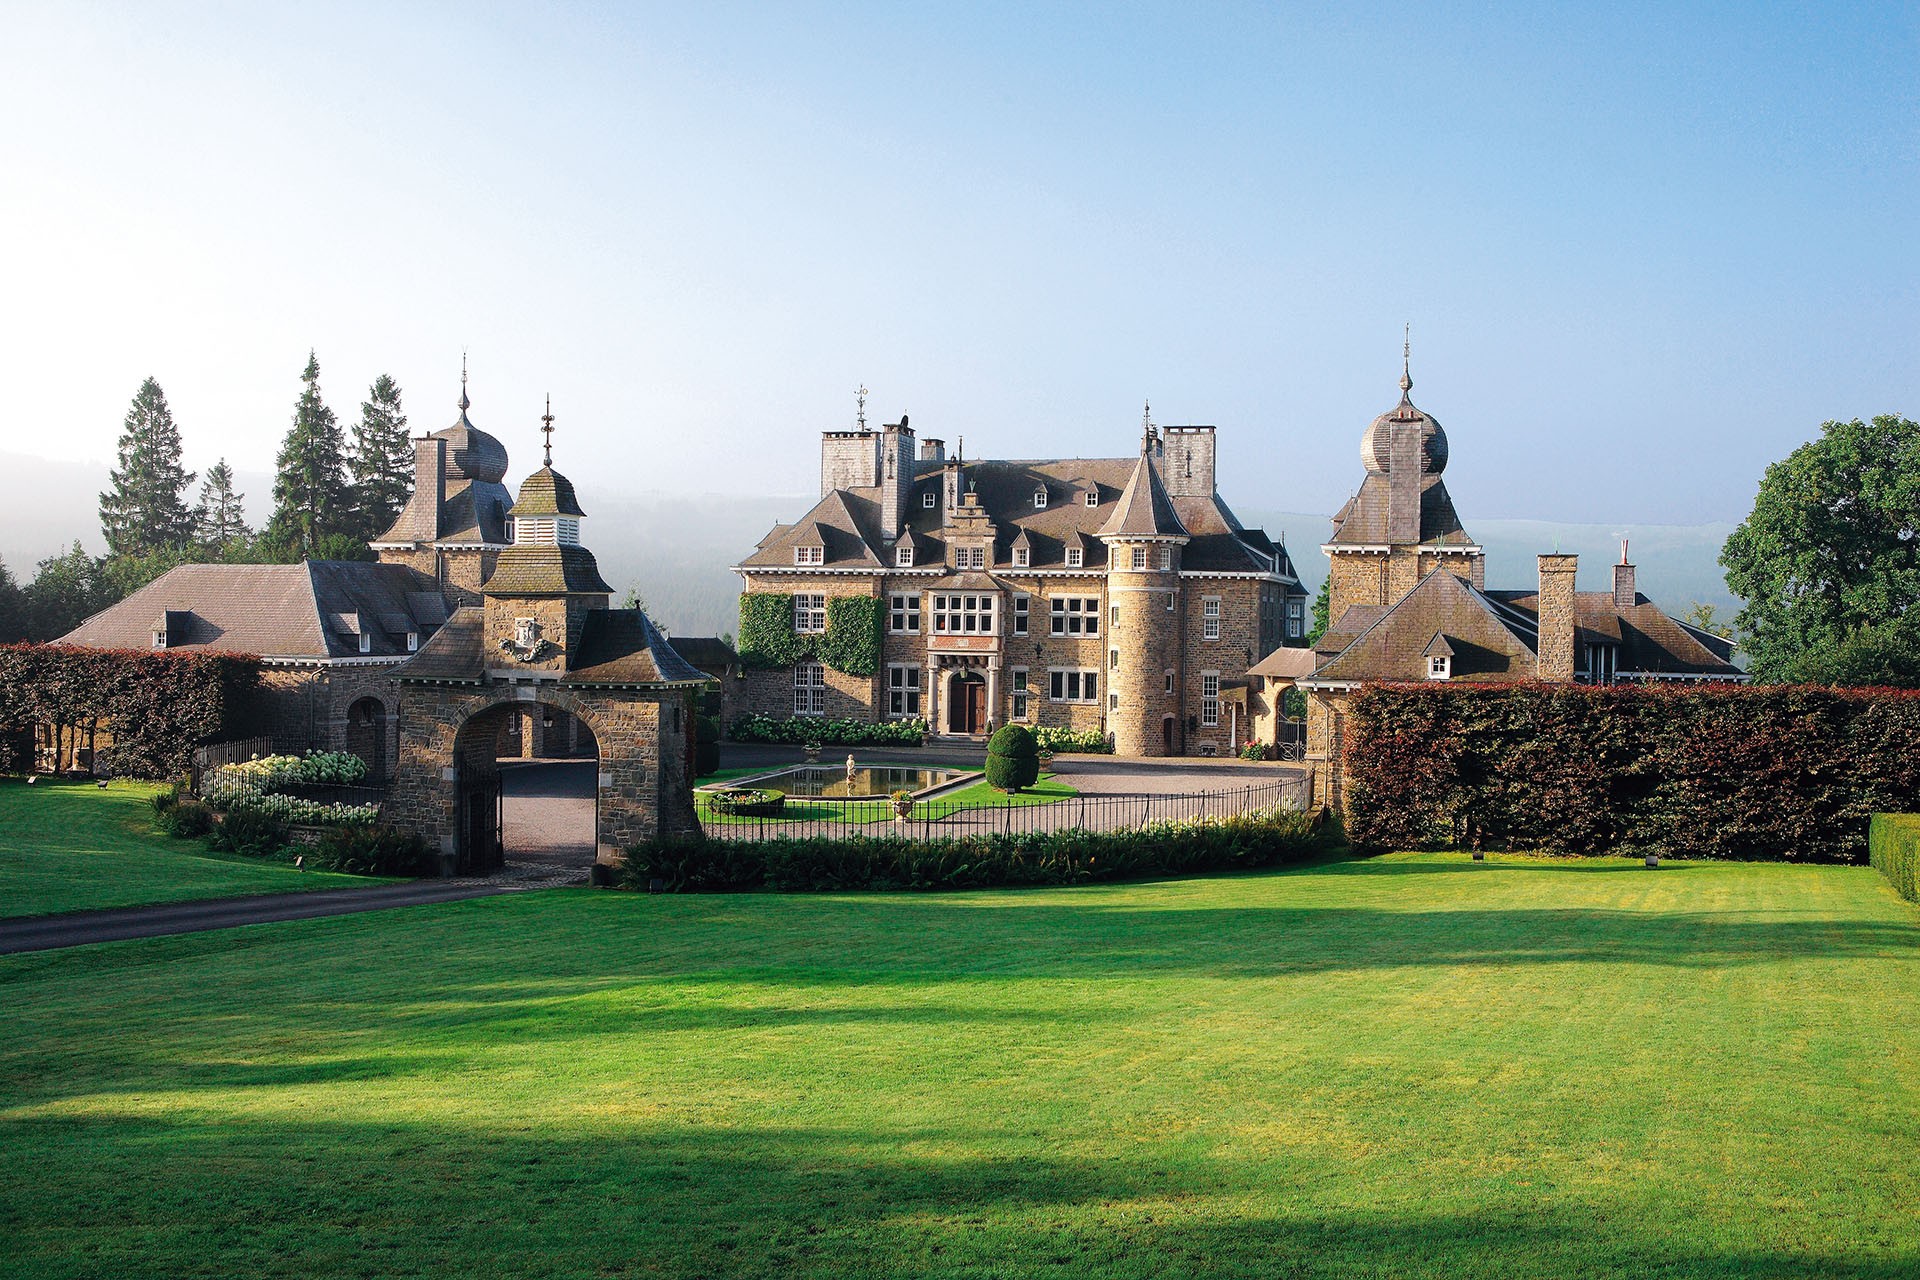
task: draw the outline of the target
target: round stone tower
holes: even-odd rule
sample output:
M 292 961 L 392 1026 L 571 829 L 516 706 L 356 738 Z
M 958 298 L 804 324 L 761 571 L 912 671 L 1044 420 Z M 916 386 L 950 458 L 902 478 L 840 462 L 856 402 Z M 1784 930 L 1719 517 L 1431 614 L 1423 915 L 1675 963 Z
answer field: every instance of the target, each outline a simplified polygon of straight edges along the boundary
M 1149 423 L 1144 434 L 1140 459 L 1115 509 L 1099 534 L 1107 549 L 1108 640 L 1106 665 L 1107 721 L 1117 755 L 1150 756 L 1181 754 L 1186 733 L 1181 718 L 1183 679 L 1184 612 L 1179 575 L 1182 554 L 1189 539 L 1154 464 L 1155 432 Z

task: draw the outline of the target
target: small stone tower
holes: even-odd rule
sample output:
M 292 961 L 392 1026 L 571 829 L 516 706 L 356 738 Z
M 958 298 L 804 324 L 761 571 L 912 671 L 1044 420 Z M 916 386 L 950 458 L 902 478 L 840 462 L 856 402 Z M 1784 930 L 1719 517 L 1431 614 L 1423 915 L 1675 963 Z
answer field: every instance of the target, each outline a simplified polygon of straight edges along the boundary
M 451 606 L 479 604 L 482 583 L 488 579 L 507 540 L 505 526 L 511 496 L 502 482 L 508 467 L 508 454 L 499 440 L 471 425 L 464 368 L 457 423 L 415 440 L 415 483 L 411 496 L 391 527 L 371 544 L 383 563 L 405 564 L 435 579 Z
M 1110 612 L 1105 673 L 1109 727 L 1117 754 L 1143 756 L 1181 754 L 1184 742 L 1181 708 L 1183 631 L 1179 573 L 1182 553 L 1191 536 L 1177 515 L 1155 463 L 1157 436 L 1149 419 L 1144 425 L 1140 456 L 1124 491 L 1098 535 L 1108 548 L 1107 598 Z
M 577 651 L 588 613 L 609 608 L 611 587 L 599 576 L 595 556 L 580 543 L 580 526 L 584 515 L 571 482 L 551 466 L 551 441 L 549 435 L 544 465 L 521 484 L 518 499 L 509 512 L 513 543 L 502 551 L 484 590 L 484 652 L 511 656 L 517 669 L 561 673 L 570 669 L 569 656 Z M 552 418 L 550 412 L 542 421 L 550 433 Z

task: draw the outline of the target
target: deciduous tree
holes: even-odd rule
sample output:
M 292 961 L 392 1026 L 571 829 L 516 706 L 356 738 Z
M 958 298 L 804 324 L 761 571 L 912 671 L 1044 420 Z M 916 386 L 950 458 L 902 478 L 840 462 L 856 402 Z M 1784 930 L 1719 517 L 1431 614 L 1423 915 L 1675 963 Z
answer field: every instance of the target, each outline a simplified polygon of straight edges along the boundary
M 81 621 L 116 601 L 101 561 L 87 554 L 79 542 L 75 540 L 68 552 L 40 561 L 34 581 L 22 592 L 27 638 L 36 641 L 47 641 L 65 634 Z

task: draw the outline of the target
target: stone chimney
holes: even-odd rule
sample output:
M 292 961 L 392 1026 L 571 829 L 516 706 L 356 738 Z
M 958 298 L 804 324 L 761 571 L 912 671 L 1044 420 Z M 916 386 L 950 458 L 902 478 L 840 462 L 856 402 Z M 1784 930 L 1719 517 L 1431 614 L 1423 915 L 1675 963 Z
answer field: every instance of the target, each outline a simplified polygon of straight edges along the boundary
M 823 497 L 837 489 L 870 487 L 878 484 L 881 459 L 880 434 L 863 427 L 853 431 L 822 431 L 820 493 Z
M 912 494 L 914 471 L 914 435 L 904 415 L 901 421 L 884 425 L 882 435 L 882 456 L 880 481 L 882 537 L 890 542 L 898 538 L 905 527 L 908 502 Z
M 445 504 L 446 486 L 447 440 L 428 434 L 415 440 L 415 486 L 406 510 L 407 526 L 405 536 L 414 542 L 434 542 L 439 536 L 439 518 Z
M 1627 558 L 1627 541 L 1623 539 L 1621 549 L 1621 559 L 1613 568 L 1613 601 L 1615 609 L 1624 611 L 1633 607 L 1637 600 L 1637 589 L 1635 567 Z
M 937 438 L 928 438 L 920 442 L 919 451 L 920 460 L 944 463 L 945 459 L 945 449 L 944 440 Z
M 1215 492 L 1216 431 L 1213 426 L 1169 426 L 1161 428 L 1161 464 L 1159 468 L 1166 491 L 1173 497 L 1212 497 Z
M 1538 555 L 1539 591 L 1537 662 L 1537 677 L 1542 681 L 1571 682 L 1574 676 L 1575 652 L 1575 586 L 1578 556 L 1568 554 Z

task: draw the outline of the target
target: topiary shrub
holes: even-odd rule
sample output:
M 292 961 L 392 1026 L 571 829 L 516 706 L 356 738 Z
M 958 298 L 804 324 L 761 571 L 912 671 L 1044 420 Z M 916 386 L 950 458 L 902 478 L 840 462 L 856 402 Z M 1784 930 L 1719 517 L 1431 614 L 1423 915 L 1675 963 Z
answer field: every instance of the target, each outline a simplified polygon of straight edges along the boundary
M 320 837 L 308 860 L 317 869 L 365 875 L 422 876 L 435 869 L 426 841 L 418 833 L 388 826 L 351 826 L 328 830 Z
M 988 784 L 1010 795 L 1036 783 L 1039 774 L 1038 747 L 1033 735 L 1024 725 L 1006 725 L 995 732 L 988 744 L 985 774 Z

